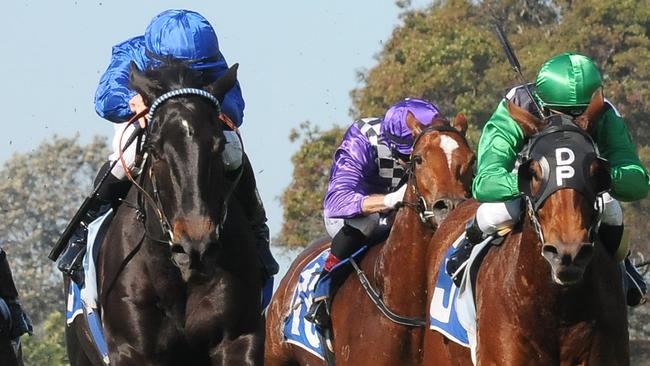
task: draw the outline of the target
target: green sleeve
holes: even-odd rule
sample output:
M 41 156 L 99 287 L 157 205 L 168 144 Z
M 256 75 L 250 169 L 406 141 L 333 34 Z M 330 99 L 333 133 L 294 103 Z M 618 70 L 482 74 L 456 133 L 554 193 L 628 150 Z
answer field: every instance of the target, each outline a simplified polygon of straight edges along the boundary
M 477 174 L 473 182 L 473 195 L 476 200 L 482 202 L 504 202 L 519 196 L 517 175 L 512 173 L 518 153 L 522 146 L 524 139 L 523 131 L 510 116 L 507 107 L 506 100 L 503 99 L 483 129 L 478 148 Z
M 635 145 L 632 140 L 623 119 L 617 113 L 613 108 L 609 108 L 596 126 L 596 141 L 602 156 L 610 162 L 611 166 L 612 190 L 611 194 L 615 198 L 621 201 L 634 201 L 645 198 L 650 188 L 650 179 L 647 171 L 640 161 Z

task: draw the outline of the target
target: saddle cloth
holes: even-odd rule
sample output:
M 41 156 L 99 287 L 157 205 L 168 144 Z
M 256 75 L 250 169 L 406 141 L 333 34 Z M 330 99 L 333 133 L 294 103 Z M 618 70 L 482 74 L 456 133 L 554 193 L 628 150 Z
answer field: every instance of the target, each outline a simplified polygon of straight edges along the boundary
M 473 363 L 475 363 L 476 341 L 476 311 L 473 292 L 474 278 L 484 255 L 494 237 L 491 236 L 474 246 L 471 254 L 466 264 L 466 269 L 463 274 L 460 289 L 456 286 L 445 270 L 445 265 L 449 257 L 458 250 L 459 245 L 465 235 L 464 231 L 447 251 L 440 267 L 429 311 L 429 328 L 439 332 L 449 339 L 471 350 Z
M 316 257 L 309 262 L 303 267 L 294 290 L 289 313 L 286 315 L 284 323 L 284 333 L 285 341 L 302 348 L 320 358 L 324 360 L 324 351 L 321 344 L 318 330 L 314 324 L 305 320 L 304 317 L 313 302 L 315 292 L 322 292 L 322 289 L 316 289 L 327 281 L 331 281 L 332 291 L 343 282 L 351 270 L 351 266 L 349 266 L 349 258 L 342 261 L 333 267 L 329 275 L 324 278 L 325 281 L 317 282 L 326 260 L 330 252 L 330 248 L 326 248 Z M 368 249 L 369 245 L 365 245 L 350 257 L 357 259 L 361 257 Z
M 84 275 L 85 275 L 84 286 L 80 288 L 75 282 L 70 281 L 66 310 L 66 321 L 69 327 L 78 315 L 82 315 L 91 335 L 94 344 L 102 360 L 105 365 L 110 365 L 107 346 L 98 312 L 97 301 L 98 296 L 96 271 L 95 263 L 98 256 L 101 243 L 113 217 L 113 210 L 111 209 L 88 225 L 87 249 L 83 259 Z

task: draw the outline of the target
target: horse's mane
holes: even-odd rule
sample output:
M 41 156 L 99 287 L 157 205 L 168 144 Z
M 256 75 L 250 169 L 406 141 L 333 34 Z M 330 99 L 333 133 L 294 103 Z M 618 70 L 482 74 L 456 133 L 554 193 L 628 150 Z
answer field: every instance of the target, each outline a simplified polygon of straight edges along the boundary
M 449 126 L 451 125 L 449 120 L 446 119 L 442 117 L 437 117 L 431 120 L 430 126 L 435 128 Z
M 211 81 L 207 72 L 201 70 L 193 69 L 181 60 L 173 59 L 168 59 L 161 64 L 150 67 L 145 70 L 145 76 L 155 83 L 160 90 L 167 91 L 185 87 L 200 88 L 204 87 Z

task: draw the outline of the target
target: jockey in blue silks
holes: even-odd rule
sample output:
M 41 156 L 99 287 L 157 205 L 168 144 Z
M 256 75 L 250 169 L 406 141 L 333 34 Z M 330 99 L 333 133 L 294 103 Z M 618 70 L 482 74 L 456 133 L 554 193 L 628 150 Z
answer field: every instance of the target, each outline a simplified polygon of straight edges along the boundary
M 209 22 L 198 13 L 186 10 L 167 10 L 154 17 L 143 35 L 132 38 L 113 47 L 110 64 L 100 79 L 95 98 L 96 112 L 102 117 L 114 123 L 113 152 L 98 174 L 99 179 L 110 168 L 110 164 L 122 155 L 129 170 L 134 168 L 136 151 L 135 143 L 121 153 L 120 137 L 124 135 L 122 143 L 130 136 L 135 127 L 126 123 L 132 116 L 146 108 L 140 95 L 129 87 L 130 63 L 134 62 L 140 70 L 155 68 L 170 60 L 180 60 L 192 68 L 204 72 L 210 79 L 215 80 L 228 70 L 228 65 L 220 50 L 217 36 Z M 266 276 L 270 277 L 278 272 L 279 268 L 270 251 L 269 229 L 266 223 L 266 214 L 257 190 L 254 174 L 247 157 L 242 154 L 242 146 L 235 132 L 225 127 L 226 142 L 223 157 L 227 171 L 234 171 L 242 167 L 242 175 L 234 193 L 243 204 L 257 240 L 257 246 Z M 95 218 L 103 205 L 109 204 L 116 206 L 118 199 L 126 194 L 130 185 L 124 182 L 126 175 L 123 165 L 118 163 L 112 170 L 99 192 L 85 222 Z M 80 227 L 59 262 L 58 268 L 79 282 L 83 281 L 81 261 L 86 247 L 86 235 Z M 221 106 L 222 113 L 237 126 L 242 125 L 245 105 L 238 82 L 226 95 Z
M 429 125 L 434 118 L 441 117 L 438 108 L 431 103 L 422 99 L 407 98 L 390 107 L 383 118 L 366 118 L 355 121 L 348 129 L 334 155 L 327 192 L 324 201 L 324 217 L 326 230 L 332 238 L 331 251 L 326 260 L 318 281 L 325 278 L 332 268 L 361 248 L 368 238 L 380 232 L 387 232 L 389 228 L 388 216 L 403 198 L 406 188 L 404 180 L 404 167 L 409 160 L 414 140 L 410 129 L 406 123 L 408 112 L 412 113 L 422 124 Z M 321 327 L 327 326 L 328 319 L 327 310 L 329 298 L 329 286 L 318 286 L 312 305 L 305 316 L 307 320 Z

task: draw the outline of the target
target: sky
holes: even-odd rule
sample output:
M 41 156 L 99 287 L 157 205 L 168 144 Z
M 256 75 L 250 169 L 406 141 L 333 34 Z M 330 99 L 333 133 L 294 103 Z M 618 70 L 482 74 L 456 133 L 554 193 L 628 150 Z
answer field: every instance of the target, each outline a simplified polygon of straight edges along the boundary
M 2 132 L 0 136 L 0 164 L 16 152 L 28 152 L 52 135 L 71 137 L 78 134 L 82 143 L 88 142 L 94 134 L 112 138 L 112 124 L 95 115 L 93 100 L 98 81 L 108 64 L 112 45 L 143 33 L 152 17 L 168 8 L 185 8 L 197 11 L 206 17 L 215 28 L 222 51 L 229 63 L 240 63 L 238 75 L 246 104 L 242 133 L 246 150 L 256 172 L 259 190 L 266 207 L 272 236 L 278 235 L 282 222 L 282 208 L 278 198 L 291 181 L 292 167 L 290 158 L 299 146 L 288 139 L 290 131 L 306 119 L 323 128 L 351 123 L 349 91 L 359 85 L 356 75 L 359 70 L 369 69 L 377 63 L 375 57 L 400 21 L 400 10 L 392 0 L 288 0 L 266 1 L 239 0 L 223 1 L 164 1 L 8 0 L 3 3 L 3 20 L 0 24 L 0 53 L 2 65 L 0 69 L 0 106 L 3 112 Z M 414 0 L 413 6 L 422 7 L 430 1 Z

